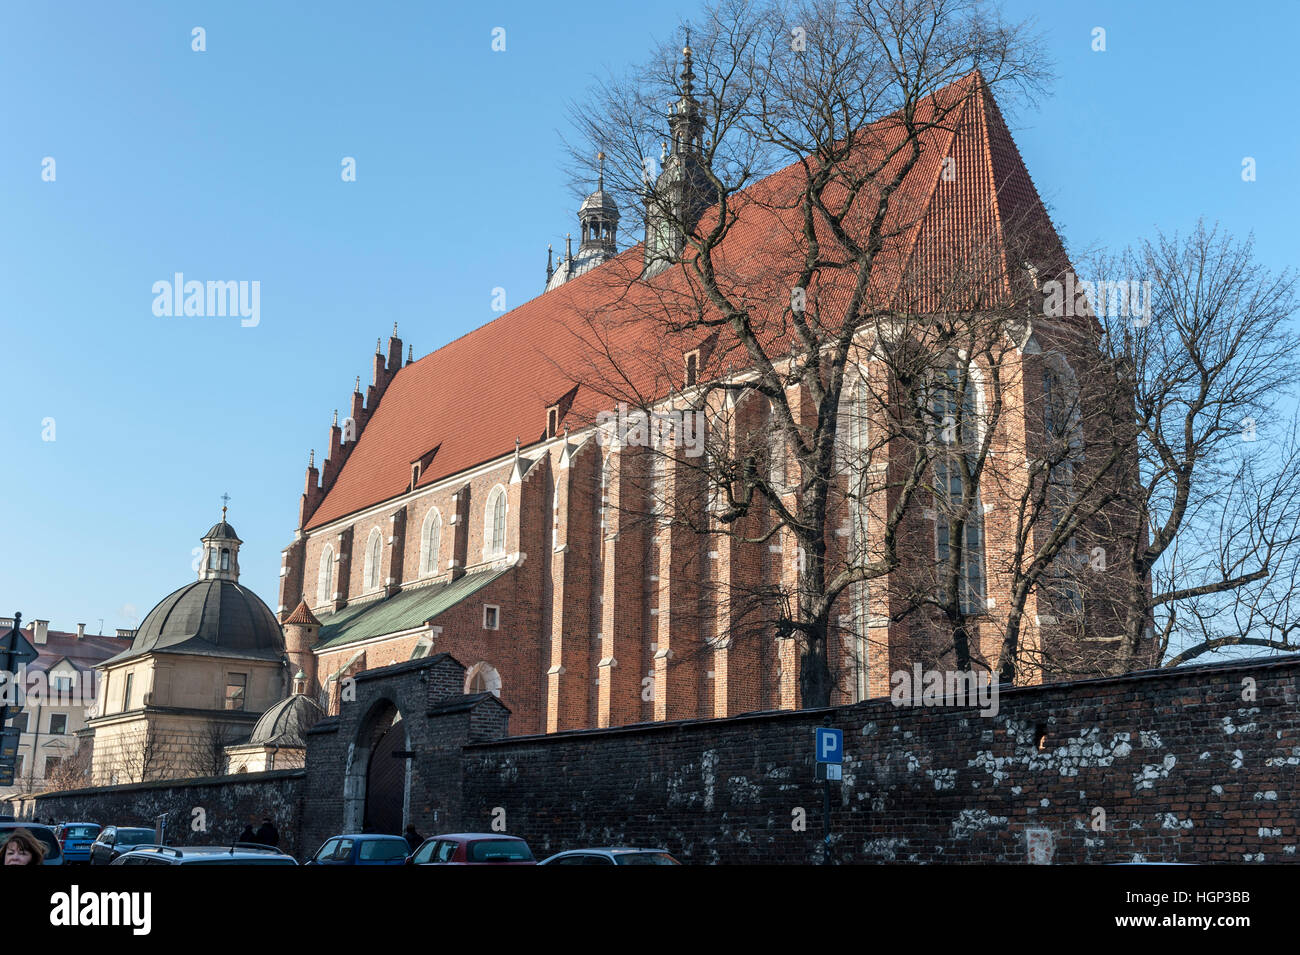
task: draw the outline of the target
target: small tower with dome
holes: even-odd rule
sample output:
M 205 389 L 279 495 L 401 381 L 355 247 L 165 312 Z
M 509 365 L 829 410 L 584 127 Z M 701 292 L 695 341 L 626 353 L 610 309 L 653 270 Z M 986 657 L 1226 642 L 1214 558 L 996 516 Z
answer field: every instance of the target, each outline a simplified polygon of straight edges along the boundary
M 570 279 L 593 269 L 613 258 L 617 253 L 617 231 L 620 214 L 617 204 L 610 193 L 605 190 L 604 177 L 605 154 L 601 152 L 597 154 L 599 169 L 597 189 L 585 198 L 578 211 L 580 242 L 576 255 L 572 250 L 572 235 L 566 237 L 565 255 L 556 266 L 552 264 L 550 249 L 548 255 L 546 292 L 552 290 Z

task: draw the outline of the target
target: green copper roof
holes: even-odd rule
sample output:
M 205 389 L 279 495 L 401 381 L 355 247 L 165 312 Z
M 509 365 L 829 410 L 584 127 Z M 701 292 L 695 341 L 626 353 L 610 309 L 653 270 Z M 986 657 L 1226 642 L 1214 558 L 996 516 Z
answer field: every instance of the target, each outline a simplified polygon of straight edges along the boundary
M 321 626 L 315 651 L 328 650 L 375 637 L 414 629 L 423 626 L 514 568 L 506 568 L 467 574 L 452 582 L 406 590 L 386 599 L 348 606 L 336 613 L 320 616 Z

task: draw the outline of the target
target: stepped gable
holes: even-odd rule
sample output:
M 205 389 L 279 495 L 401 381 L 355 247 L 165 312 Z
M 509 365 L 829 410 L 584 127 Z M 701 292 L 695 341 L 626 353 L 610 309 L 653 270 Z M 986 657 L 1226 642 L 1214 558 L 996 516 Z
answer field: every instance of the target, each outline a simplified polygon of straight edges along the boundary
M 305 524 L 307 531 L 408 492 L 411 485 L 411 462 L 425 459 L 417 486 L 424 486 L 507 454 L 518 437 L 526 448 L 544 439 L 547 408 L 584 380 L 600 381 L 599 366 L 618 355 L 617 372 L 644 394 L 663 395 L 683 383 L 662 380 L 667 357 L 700 345 L 703 330 L 673 342 L 648 314 L 673 306 L 692 307 L 700 295 L 676 268 L 642 281 L 643 250 L 639 244 L 397 371 L 339 474 Z M 1041 273 L 1052 272 L 1065 262 L 1063 249 L 990 92 L 978 71 L 926 99 L 916 113 L 923 123 L 947 109 L 943 121 L 922 133 L 920 156 L 891 201 L 884 246 L 878 254 L 866 300 L 878 308 L 914 312 L 977 306 L 1007 299 L 1025 274 L 1026 248 Z M 790 328 L 781 317 L 788 308 L 792 283 L 791 250 L 801 243 L 801 218 L 795 201 L 806 172 L 798 161 L 755 184 L 732 200 L 737 220 L 716 257 L 738 300 L 763 322 L 762 335 L 773 345 L 790 339 Z M 905 137 L 898 121 L 891 116 L 860 131 L 868 146 L 861 161 L 886 158 L 886 171 L 902 157 L 889 155 Z M 830 314 L 850 300 L 853 276 L 834 269 L 815 282 L 808 295 Z M 581 427 L 611 405 L 596 389 L 580 385 L 561 426 Z M 976 272 L 967 301 L 957 301 L 936 292 L 953 273 Z M 736 347 L 724 328 L 715 355 Z M 875 197 L 864 195 L 868 211 Z

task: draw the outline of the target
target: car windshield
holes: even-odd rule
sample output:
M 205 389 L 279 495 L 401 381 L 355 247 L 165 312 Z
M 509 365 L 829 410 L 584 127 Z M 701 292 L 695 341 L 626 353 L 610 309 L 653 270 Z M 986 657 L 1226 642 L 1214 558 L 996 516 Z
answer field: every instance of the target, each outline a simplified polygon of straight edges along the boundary
M 152 842 L 154 838 L 154 831 L 146 829 L 119 829 L 117 832 L 117 845 L 134 845 L 148 843 Z
M 516 840 L 481 840 L 471 843 L 468 847 L 469 862 L 531 861 L 534 857 L 525 842 Z
M 92 840 L 96 837 L 99 831 L 99 827 L 91 825 L 72 825 L 65 828 L 64 839 Z
M 359 853 L 360 859 L 370 861 L 392 860 L 405 857 L 409 852 L 409 845 L 403 840 L 368 840 L 361 844 Z
M 675 865 L 679 864 L 671 855 L 661 852 L 644 852 L 642 853 L 620 853 L 615 855 L 616 862 L 620 865 Z

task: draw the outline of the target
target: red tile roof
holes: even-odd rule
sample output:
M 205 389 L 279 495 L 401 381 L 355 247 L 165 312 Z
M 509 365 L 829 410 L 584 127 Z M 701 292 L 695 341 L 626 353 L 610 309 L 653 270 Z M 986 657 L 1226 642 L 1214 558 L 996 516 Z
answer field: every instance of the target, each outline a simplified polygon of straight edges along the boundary
M 39 653 L 39 658 L 28 667 L 29 671 L 44 671 L 65 657 L 81 670 L 90 670 L 105 660 L 120 653 L 131 646 L 131 638 L 88 634 L 78 639 L 77 633 L 48 630 L 45 644 L 36 644 L 33 629 L 29 626 L 22 630 L 23 634 Z
M 606 264 L 528 302 L 397 372 L 331 489 L 307 523 L 308 530 L 406 493 L 410 486 L 410 462 L 438 449 L 418 481 L 425 486 L 509 453 L 518 437 L 526 447 L 544 437 L 547 407 L 581 384 L 565 421 L 580 426 L 611 405 L 610 380 L 621 377 L 639 395 L 662 396 L 681 385 L 682 353 L 701 344 L 705 331 L 674 342 L 665 334 L 662 317 L 669 308 L 695 308 L 701 297 L 681 268 L 671 268 L 649 281 L 639 281 L 644 251 L 638 244 Z M 949 108 L 943 123 L 921 134 L 922 153 L 891 202 L 888 235 L 873 269 L 868 301 L 909 314 L 1004 300 L 1023 270 L 1024 248 L 1031 248 L 1043 274 L 1064 263 L 1063 249 L 983 77 L 975 73 L 932 96 L 917 113 L 923 120 Z M 732 198 L 736 220 L 715 257 L 735 296 L 763 323 L 761 335 L 780 350 L 791 335 L 785 317 L 803 247 L 798 197 L 806 172 L 798 161 Z M 853 276 L 833 268 L 815 280 L 807 295 L 829 314 L 849 301 Z M 904 136 L 897 120 L 885 119 L 861 131 L 863 163 L 897 146 Z M 952 299 L 953 271 L 978 273 L 960 302 Z M 874 212 L 876 198 L 865 194 L 854 208 Z M 714 350 L 714 358 L 737 346 L 730 339 Z M 735 368 L 749 363 L 738 353 Z
M 292 613 L 284 622 L 286 625 L 291 624 L 295 624 L 314 625 L 319 626 L 320 622 L 311 611 L 304 598 Z

